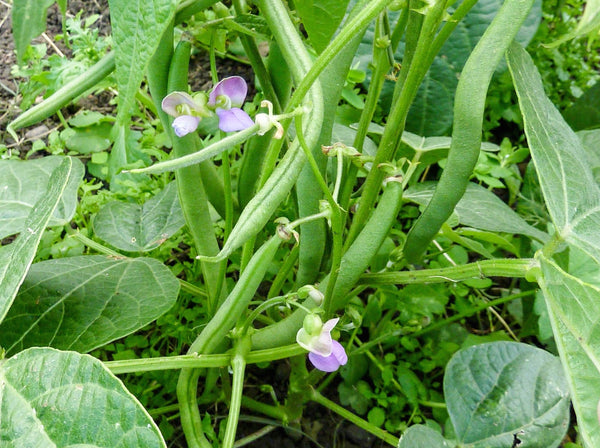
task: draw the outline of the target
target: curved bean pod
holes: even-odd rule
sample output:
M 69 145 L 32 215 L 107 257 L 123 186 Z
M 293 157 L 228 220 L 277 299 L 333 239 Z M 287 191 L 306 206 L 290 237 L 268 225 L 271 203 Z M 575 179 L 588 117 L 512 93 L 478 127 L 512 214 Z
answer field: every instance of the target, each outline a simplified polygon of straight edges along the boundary
M 467 60 L 459 80 L 455 97 L 453 135 L 447 163 L 433 196 L 427 207 L 408 234 L 404 249 L 404 256 L 408 262 L 415 263 L 420 260 L 428 245 L 448 218 L 463 195 L 479 155 L 481 141 L 482 123 L 487 91 L 492 76 L 497 65 L 516 35 L 533 4 L 533 0 L 506 0 L 486 31 Z

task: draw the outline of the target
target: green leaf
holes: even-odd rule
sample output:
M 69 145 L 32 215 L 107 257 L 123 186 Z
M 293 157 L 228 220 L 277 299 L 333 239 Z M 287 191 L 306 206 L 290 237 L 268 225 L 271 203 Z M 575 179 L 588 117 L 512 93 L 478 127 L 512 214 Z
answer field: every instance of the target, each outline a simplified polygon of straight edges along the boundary
M 176 0 L 154 0 L 150 2 L 142 0 L 109 0 L 112 34 L 115 54 L 116 77 L 119 94 L 119 112 L 118 121 L 122 124 L 126 124 L 134 106 L 134 100 L 136 93 L 139 88 L 145 71 L 151 58 L 158 47 L 159 42 L 169 23 L 173 19 L 177 2 Z
M 14 234 L 22 230 L 23 221 L 27 218 L 36 203 L 47 195 L 50 181 L 53 171 L 66 159 L 55 155 L 28 161 L 12 160 L 0 160 L 0 239 Z M 76 159 L 70 159 L 71 167 L 66 187 L 49 221 L 45 226 L 55 226 L 67 224 L 74 215 L 77 203 L 77 190 L 84 173 L 83 164 Z M 56 178 L 52 176 L 52 182 L 56 182 Z
M 577 136 L 581 141 L 586 154 L 589 165 L 597 184 L 600 185 L 600 151 L 597 149 L 600 148 L 600 129 L 596 129 L 594 130 L 586 130 L 577 132 Z
M 452 445 L 447 441 L 444 438 L 441 434 L 433 429 L 423 425 L 413 425 L 401 436 L 398 448 L 450 448 Z
M 142 205 L 115 201 L 107 204 L 101 208 L 94 220 L 94 231 L 98 237 L 120 250 L 133 252 L 142 251 L 149 251 L 157 247 L 181 228 L 186 223 L 178 199 L 176 182 L 172 182 L 162 191 Z
M 12 304 L 18 289 L 22 282 L 33 260 L 43 232 L 60 200 L 68 184 L 69 179 L 72 173 L 73 163 L 71 158 L 63 158 L 61 163 L 51 174 L 51 180 L 45 193 L 35 204 L 21 226 L 20 234 L 12 244 L 0 247 L 0 322 L 2 322 Z
M 541 256 L 540 261 L 543 276 L 539 280 L 544 293 L 556 343 L 560 354 L 571 390 L 573 404 L 577 417 L 578 431 L 588 448 L 600 446 L 600 427 L 598 423 L 597 407 L 600 399 L 600 288 L 587 283 L 563 271 L 556 263 Z
M 597 83 L 588 90 L 574 102 L 574 104 L 563 112 L 563 115 L 568 124 L 572 127 L 573 130 L 582 130 L 596 128 L 600 127 L 600 83 Z
M 0 441 L 4 448 L 28 448 L 32 447 L 49 448 L 85 447 L 90 448 L 167 448 L 164 440 L 151 418 L 134 396 L 129 393 L 120 380 L 113 376 L 101 362 L 87 355 L 44 348 L 33 348 L 0 362 Z
M 467 187 L 465 194 L 456 206 L 455 211 L 461 224 L 483 230 L 526 235 L 541 241 L 546 241 L 549 236 L 530 225 L 492 192 L 477 184 L 471 182 Z M 421 205 L 427 205 L 435 189 L 437 182 L 425 182 L 411 187 L 406 190 L 403 197 Z
M 179 283 L 169 269 L 157 260 L 148 258 L 120 259 L 98 255 L 73 257 L 46 261 L 33 264 L 5 320 L 0 326 L 0 344 L 9 352 L 16 352 L 32 346 L 51 346 L 56 348 L 88 352 L 109 342 L 127 335 L 155 320 L 173 306 L 178 295 Z
M 564 120 L 559 112 L 545 95 L 541 78 L 531 58 L 521 46 L 513 43 L 507 53 L 509 66 L 518 96 L 521 110 L 524 118 L 525 130 L 531 153 L 537 172 L 543 195 L 552 221 L 562 239 L 579 247 L 597 260 L 600 260 L 600 190 L 594 178 L 581 142 Z
M 26 50 L 32 39 L 42 34 L 46 29 L 46 22 L 47 10 L 54 2 L 54 0 L 14 0 L 12 7 L 12 17 L 13 36 L 19 65 L 23 64 L 23 58 Z
M 515 433 L 525 446 L 551 448 L 559 445 L 568 427 L 570 403 L 568 393 L 568 386 L 559 359 L 545 351 L 525 344 L 510 342 L 495 342 L 470 347 L 457 352 L 448 363 L 444 379 L 444 392 L 448 411 L 461 446 L 477 448 L 504 448 L 512 446 Z
M 318 53 L 321 53 L 329 43 L 331 39 L 341 22 L 345 14 L 349 0 L 296 0 L 295 6 L 313 46 Z

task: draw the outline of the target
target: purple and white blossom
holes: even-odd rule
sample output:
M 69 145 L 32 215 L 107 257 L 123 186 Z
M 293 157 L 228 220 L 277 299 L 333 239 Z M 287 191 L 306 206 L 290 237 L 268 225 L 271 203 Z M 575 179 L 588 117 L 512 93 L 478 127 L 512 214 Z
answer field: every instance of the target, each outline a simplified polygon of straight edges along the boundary
M 347 363 L 348 358 L 343 347 L 339 342 L 332 339 L 331 332 L 339 320 L 339 318 L 330 319 L 323 324 L 318 316 L 314 314 L 310 314 L 305 317 L 303 327 L 297 332 L 296 339 L 298 344 L 310 352 L 308 356 L 312 364 L 318 369 L 327 372 L 331 372 L 335 371 L 342 365 Z
M 341 366 L 346 364 L 348 360 L 348 357 L 343 346 L 337 340 L 332 340 L 332 353 L 328 356 L 324 356 L 311 352 L 307 356 L 316 369 L 326 372 L 334 372 Z
M 178 137 L 182 137 L 196 130 L 202 117 L 209 116 L 210 112 L 206 107 L 206 97 L 201 94 L 194 97 L 185 92 L 175 91 L 165 97 L 161 104 L 163 111 L 169 115 L 175 118 L 172 124 L 173 130 Z
M 247 94 L 247 85 L 244 79 L 238 76 L 231 76 L 223 79 L 217 83 L 209 95 L 207 106 L 215 111 L 219 118 L 219 127 L 222 131 L 227 132 L 239 131 L 247 128 L 253 125 L 254 123 L 247 113 L 241 109 Z

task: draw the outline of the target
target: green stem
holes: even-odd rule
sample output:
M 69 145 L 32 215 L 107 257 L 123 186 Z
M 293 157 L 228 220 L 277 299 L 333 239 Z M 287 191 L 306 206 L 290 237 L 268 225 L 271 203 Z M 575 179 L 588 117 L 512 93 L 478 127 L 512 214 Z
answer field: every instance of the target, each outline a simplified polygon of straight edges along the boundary
M 359 427 L 374 435 L 385 442 L 397 448 L 400 439 L 375 426 L 339 405 L 323 396 L 318 392 L 312 388 L 311 393 L 311 400 L 316 402 L 329 409 Z
M 233 448 L 237 429 L 243 393 L 244 377 L 246 362 L 245 357 L 250 349 L 251 342 L 249 337 L 242 335 L 242 337 L 236 341 L 234 348 L 234 354 L 231 360 L 231 365 L 233 372 L 233 378 L 228 418 L 222 445 L 223 448 Z
M 368 285 L 401 284 L 457 282 L 474 279 L 480 279 L 488 277 L 496 277 L 525 278 L 530 270 L 539 266 L 538 260 L 533 259 L 495 259 L 491 260 L 484 260 L 459 266 L 455 266 L 444 268 L 407 271 L 378 273 L 374 274 L 364 274 L 357 284 Z
M 186 355 L 113 361 L 108 361 L 103 364 L 114 374 L 122 374 L 129 373 L 166 370 L 212 368 L 225 367 L 231 364 L 231 354 L 199 354 L 194 353 Z M 246 364 L 255 364 L 278 360 L 306 353 L 306 350 L 296 344 L 269 349 L 252 351 L 246 357 Z
M 287 415 L 284 408 L 280 406 L 268 405 L 248 397 L 244 396 L 242 399 L 242 406 L 253 411 L 258 412 L 269 417 L 276 419 L 283 422 L 287 421 Z
M 358 210 L 354 218 L 346 240 L 346 248 L 350 245 L 360 232 L 369 217 L 385 176 L 385 171 L 380 166 L 393 160 L 400 139 L 405 127 L 406 119 L 410 106 L 423 79 L 429 67 L 429 48 L 435 36 L 436 31 L 445 10 L 445 1 L 437 1 L 430 9 L 425 16 L 417 44 L 408 71 L 405 82 L 396 86 L 402 89 L 390 112 L 372 168 L 366 179 Z
M 249 60 L 266 98 L 273 104 L 274 111 L 276 114 L 281 112 L 281 108 L 278 97 L 276 93 L 269 73 L 260 54 L 257 44 L 253 37 L 244 34 L 240 34 L 239 37 L 245 53 Z M 240 0 L 234 0 L 233 2 L 235 10 L 238 15 L 243 14 L 245 11 L 244 1 Z
M 385 49 L 381 48 L 374 44 L 373 49 L 373 60 L 374 68 L 364 107 L 359 120 L 357 131 L 353 144 L 354 148 L 361 152 L 363 151 L 363 145 L 367 135 L 368 129 L 374 115 L 377 105 L 385 80 L 385 76 L 389 69 L 387 54 Z M 340 205 L 344 210 L 348 210 L 351 196 L 355 183 L 358 170 L 355 164 L 350 164 L 344 183 L 340 200 Z M 375 33 L 379 33 L 380 27 L 378 22 Z
M 298 258 L 299 246 L 295 244 L 292 250 L 286 257 L 283 264 L 279 269 L 275 278 L 272 283 L 266 298 L 272 298 L 279 294 L 289 274 L 294 266 L 296 261 Z

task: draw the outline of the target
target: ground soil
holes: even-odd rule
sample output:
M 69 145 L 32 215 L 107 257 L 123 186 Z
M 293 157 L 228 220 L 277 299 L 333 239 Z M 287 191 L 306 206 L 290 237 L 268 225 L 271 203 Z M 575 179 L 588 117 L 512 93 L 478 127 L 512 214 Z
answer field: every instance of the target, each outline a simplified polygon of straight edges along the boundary
M 277 427 L 259 439 L 246 445 L 250 447 L 272 448 L 310 448 L 314 447 L 333 448 L 372 448 L 384 446 L 384 444 L 356 426 L 338 417 L 319 405 L 308 403 L 301 422 L 296 428 L 288 429 Z M 57 117 L 52 117 L 37 125 L 19 131 L 19 136 L 22 140 L 17 144 L 6 132 L 6 125 L 21 113 L 18 80 L 11 77 L 11 69 L 16 62 L 11 31 L 10 5 L 0 0 L 0 143 L 13 147 L 18 145 L 20 149 L 26 149 L 32 140 L 45 137 L 52 129 L 60 128 L 61 124 Z M 108 0 L 68 0 L 68 15 L 74 16 L 79 10 L 84 9 L 84 17 L 95 13 L 101 16 L 97 23 L 101 35 L 108 35 L 110 31 Z M 279 390 L 281 399 L 285 393 L 289 371 L 285 361 L 273 364 L 271 371 L 259 370 L 250 365 L 248 370 L 249 378 L 256 386 L 257 383 L 271 384 Z M 190 83 L 193 90 L 207 89 L 211 86 L 209 58 L 205 53 L 197 52 L 192 57 L 190 71 Z M 225 58 L 217 61 L 220 77 L 236 74 L 243 76 L 248 82 L 253 80 L 251 67 Z M 66 117 L 82 109 L 97 110 L 107 114 L 107 97 L 91 96 L 62 111 Z M 48 11 L 46 34 L 50 40 L 57 34 L 62 32 L 62 18 L 57 5 L 52 5 Z M 266 422 L 258 422 L 243 410 L 237 438 L 247 436 L 266 427 Z M 186 447 L 183 437 L 177 437 L 168 445 L 173 448 L 182 448 Z M 70 51 L 60 42 L 53 42 L 68 58 Z M 33 41 L 37 43 L 44 42 L 43 36 Z M 249 94 L 253 95 L 254 90 L 251 84 Z M 336 400 L 335 391 L 330 398 Z

